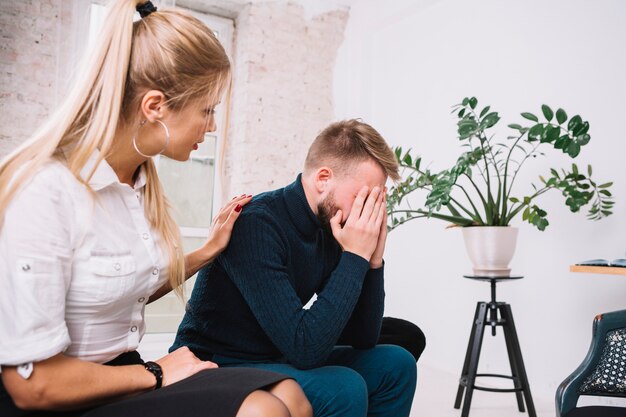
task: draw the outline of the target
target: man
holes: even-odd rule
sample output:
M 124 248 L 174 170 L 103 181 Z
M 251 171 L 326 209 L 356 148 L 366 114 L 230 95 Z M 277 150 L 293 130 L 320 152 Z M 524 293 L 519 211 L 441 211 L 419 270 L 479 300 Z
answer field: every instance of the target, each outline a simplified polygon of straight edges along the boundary
M 400 417 L 409 415 L 416 382 L 415 359 L 405 349 L 391 345 L 377 345 L 382 322 L 384 303 L 383 257 L 387 233 L 385 189 L 386 178 L 399 179 L 398 167 L 394 154 L 379 133 L 370 126 L 356 119 L 331 124 L 315 140 L 308 152 L 303 173 L 288 187 L 256 196 L 245 208 L 235 225 L 229 246 L 216 261 L 200 273 L 172 349 L 186 345 L 201 359 L 214 361 L 221 366 L 251 366 L 291 375 L 299 382 L 312 405 L 316 416 L 379 416 Z M 303 308 L 315 293 L 318 299 L 307 309 Z

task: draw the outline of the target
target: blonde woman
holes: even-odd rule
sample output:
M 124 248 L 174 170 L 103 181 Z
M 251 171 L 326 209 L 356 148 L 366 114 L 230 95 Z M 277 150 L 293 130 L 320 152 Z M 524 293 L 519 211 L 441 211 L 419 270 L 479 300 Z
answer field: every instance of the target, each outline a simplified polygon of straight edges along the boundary
M 230 65 L 227 56 L 210 29 L 188 14 L 174 10 L 159 11 L 149 2 L 133 0 L 113 1 L 98 45 L 56 115 L 28 141 L 0 163 L 0 367 L 0 415 L 4 417 L 29 415 L 82 416 L 178 416 L 244 417 L 248 416 L 311 417 L 311 407 L 296 382 L 280 374 L 248 369 L 219 369 L 215 363 L 200 360 L 184 346 L 155 362 L 144 362 L 135 351 L 144 331 L 144 305 L 173 290 L 180 291 L 182 282 L 217 256 L 228 243 L 233 224 L 251 196 L 236 197 L 217 214 L 209 238 L 201 248 L 184 256 L 177 227 L 171 216 L 151 157 L 160 154 L 184 162 L 207 132 L 216 130 L 214 110 L 230 80 Z M 132 23 L 137 10 L 143 19 Z

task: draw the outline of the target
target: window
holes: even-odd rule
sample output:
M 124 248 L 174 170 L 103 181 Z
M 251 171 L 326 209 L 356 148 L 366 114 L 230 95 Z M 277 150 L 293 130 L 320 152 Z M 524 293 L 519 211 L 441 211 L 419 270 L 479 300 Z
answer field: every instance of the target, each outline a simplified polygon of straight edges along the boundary
M 155 158 L 160 178 L 166 193 L 174 207 L 174 216 L 180 228 L 185 252 L 196 249 L 204 243 L 208 234 L 213 215 L 221 207 L 220 194 L 220 143 L 223 143 L 223 135 L 226 118 L 225 106 L 221 105 L 216 108 L 218 131 L 205 134 L 205 141 L 199 145 L 199 149 L 193 152 L 189 161 L 182 163 L 163 156 Z M 175 332 L 184 315 L 184 306 L 174 294 L 170 293 L 146 307 L 145 315 L 148 333 Z M 232 48 L 233 21 L 215 16 L 188 10 L 186 10 L 212 29 L 230 57 Z M 105 16 L 105 9 L 98 0 L 93 0 L 90 12 L 89 45 L 93 42 Z M 188 298 L 195 281 L 195 276 L 187 281 L 185 292 Z

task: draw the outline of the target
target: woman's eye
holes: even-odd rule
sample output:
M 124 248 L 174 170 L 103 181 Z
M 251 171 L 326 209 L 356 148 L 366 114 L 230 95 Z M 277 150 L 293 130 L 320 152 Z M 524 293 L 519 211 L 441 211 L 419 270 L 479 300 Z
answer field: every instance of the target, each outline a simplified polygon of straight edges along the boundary
M 210 108 L 206 110 L 206 114 L 208 115 L 212 115 L 216 113 L 216 112 L 215 108 Z

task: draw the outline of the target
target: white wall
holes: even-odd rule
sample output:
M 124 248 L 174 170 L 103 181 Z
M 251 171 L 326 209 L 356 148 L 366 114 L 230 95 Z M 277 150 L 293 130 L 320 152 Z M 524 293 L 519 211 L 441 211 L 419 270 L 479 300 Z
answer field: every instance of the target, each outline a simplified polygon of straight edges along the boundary
M 626 277 L 568 273 L 568 265 L 583 259 L 624 257 L 626 249 L 626 182 L 623 104 L 626 94 L 626 3 L 620 0 L 484 1 L 445 0 L 384 2 L 365 0 L 354 2 L 335 70 L 335 105 L 337 118 L 361 117 L 380 131 L 391 144 L 415 148 L 436 171 L 450 166 L 460 154 L 450 107 L 466 96 L 477 95 L 480 105 L 490 104 L 503 116 L 496 133 L 507 137 L 507 124 L 521 122 L 520 111 L 540 112 L 541 103 L 564 108 L 570 116 L 577 113 L 590 122 L 592 140 L 575 161 L 580 165 L 592 164 L 598 180 L 614 180 L 615 214 L 600 222 L 588 222 L 582 214 L 571 214 L 558 193 L 547 194 L 538 204 L 547 210 L 550 226 L 542 233 L 518 219 L 514 225 L 521 227 L 518 248 L 512 264 L 513 271 L 525 275 L 524 281 L 500 284 L 499 297 L 512 305 L 533 394 L 550 402 L 559 383 L 581 362 L 589 346 L 592 318 L 598 313 L 626 308 Z M 446 230 L 442 222 L 421 219 L 408 224 L 390 234 L 387 253 L 387 314 L 407 318 L 421 325 L 429 341 L 421 364 L 459 375 L 476 302 L 489 299 L 489 285 L 461 278 L 471 270 L 459 230 Z M 530 192 L 530 182 L 553 167 L 568 167 L 572 159 L 553 151 L 546 158 L 526 167 L 518 181 L 520 196 Z M 501 334 L 495 339 L 487 335 L 480 364 L 483 370 L 508 371 Z

